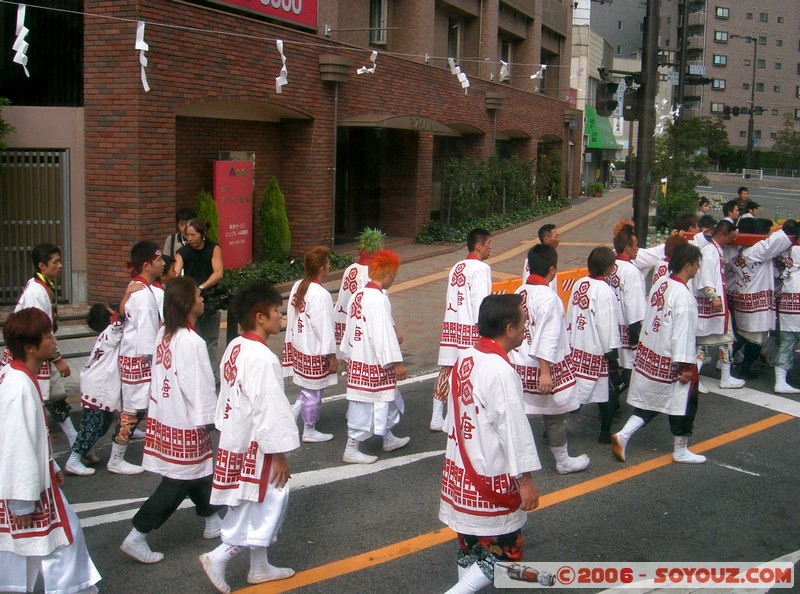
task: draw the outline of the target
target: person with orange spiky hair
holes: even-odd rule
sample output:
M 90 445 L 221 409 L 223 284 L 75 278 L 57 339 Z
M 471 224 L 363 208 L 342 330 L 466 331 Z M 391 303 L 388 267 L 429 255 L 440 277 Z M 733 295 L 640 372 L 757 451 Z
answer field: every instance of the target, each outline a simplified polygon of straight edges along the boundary
M 340 348 L 347 358 L 348 439 L 343 458 L 344 462 L 366 464 L 375 462 L 378 457 L 359 452 L 359 444 L 373 435 L 383 436 L 383 451 L 388 452 L 404 447 L 410 441 L 410 437 L 398 438 L 390 430 L 399 423 L 404 407 L 403 400 L 397 388 L 397 381 L 405 379 L 407 374 L 393 322 L 390 303 L 386 291 L 393 283 L 400 265 L 400 259 L 393 251 L 385 249 L 374 253 L 369 264 L 370 282 L 354 294 L 350 302 L 345 332 Z

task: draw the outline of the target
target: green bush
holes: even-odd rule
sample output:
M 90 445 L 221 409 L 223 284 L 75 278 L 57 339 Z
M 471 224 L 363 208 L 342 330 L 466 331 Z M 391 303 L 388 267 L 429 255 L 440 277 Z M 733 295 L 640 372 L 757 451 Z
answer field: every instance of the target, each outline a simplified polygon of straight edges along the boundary
M 605 189 L 604 185 L 600 182 L 593 182 L 588 185 L 587 190 L 587 195 L 591 196 L 597 194 L 603 194 Z
M 280 188 L 277 178 L 273 177 L 264 191 L 259 209 L 259 216 L 261 225 L 262 245 L 263 250 L 262 257 L 265 261 L 274 262 L 282 262 L 288 258 L 291 246 L 291 237 L 286 209 L 285 198 Z
M 0 97 L 0 150 L 5 150 L 6 148 L 5 136 L 14 132 L 15 132 L 15 128 L 2 119 L 1 115 L 3 108 L 10 105 L 12 103 L 9 100 L 3 97 Z
M 218 208 L 211 193 L 205 190 L 201 190 L 197 199 L 195 206 L 196 216 L 209 222 L 209 228 L 206 237 L 215 243 L 219 243 L 219 226 L 220 224 Z
M 693 190 L 682 190 L 672 191 L 668 190 L 667 194 L 659 200 L 657 207 L 656 228 L 673 228 L 677 217 L 687 213 L 692 214 L 696 212 L 699 198 L 699 195 Z
M 277 284 L 298 280 L 304 276 L 303 263 L 302 259 L 290 260 L 292 261 L 274 262 L 266 261 L 253 263 L 237 269 L 226 269 L 220 286 L 224 293 L 231 294 L 239 287 L 252 280 L 264 280 Z M 345 268 L 354 262 L 350 256 L 336 253 L 330 253 L 331 270 L 336 270 Z
M 439 221 L 434 221 L 430 223 L 419 232 L 416 238 L 417 243 L 428 244 L 437 242 L 454 243 L 461 243 L 465 241 L 470 231 L 477 227 L 482 227 L 491 232 L 508 227 L 568 206 L 568 201 L 563 199 L 544 201 L 538 202 L 531 206 L 504 214 L 500 213 L 479 218 L 463 219 L 450 225 Z

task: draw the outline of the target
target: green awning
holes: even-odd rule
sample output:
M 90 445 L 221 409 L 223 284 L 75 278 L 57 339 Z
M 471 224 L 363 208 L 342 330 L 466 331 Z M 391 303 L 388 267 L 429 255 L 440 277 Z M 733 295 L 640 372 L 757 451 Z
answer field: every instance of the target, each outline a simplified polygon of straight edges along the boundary
M 587 148 L 592 149 L 604 149 L 619 150 L 622 148 L 617 145 L 609 118 L 598 116 L 595 107 L 586 106 L 584 112 L 585 125 L 584 134 L 588 136 Z

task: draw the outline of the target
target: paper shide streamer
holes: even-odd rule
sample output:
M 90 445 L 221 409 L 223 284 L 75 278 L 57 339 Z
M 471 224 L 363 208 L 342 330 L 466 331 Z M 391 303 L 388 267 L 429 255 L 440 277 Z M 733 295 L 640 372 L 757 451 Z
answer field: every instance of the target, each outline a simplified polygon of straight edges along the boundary
M 288 70 L 286 64 L 286 58 L 284 53 L 283 40 L 276 40 L 276 45 L 282 61 L 282 65 L 279 76 L 275 78 L 276 86 L 276 93 L 282 93 L 282 87 L 288 84 Z
M 363 66 L 357 69 L 357 74 L 361 75 L 362 74 L 367 73 L 374 74 L 376 70 L 376 62 L 378 55 L 378 51 L 372 51 L 370 58 L 370 61 L 373 63 L 372 67 Z
M 29 31 L 24 25 L 26 10 L 26 5 L 22 4 L 18 5 L 16 28 L 16 38 L 12 48 L 15 53 L 13 62 L 21 65 L 27 78 L 31 76 L 27 68 L 28 59 L 27 52 L 29 45 L 25 39 Z
M 450 67 L 451 73 L 457 77 L 461 85 L 465 92 L 465 96 L 468 92 L 468 89 L 470 85 L 469 81 L 465 73 L 462 72 L 459 66 L 456 66 L 453 58 L 448 58 L 448 63 Z
M 149 93 L 150 87 L 147 80 L 146 69 L 148 62 L 145 52 L 149 50 L 149 45 L 144 41 L 145 29 L 145 22 L 139 21 L 137 25 L 137 31 L 136 36 L 135 49 L 139 51 L 139 59 L 141 74 L 141 80 L 144 91 Z

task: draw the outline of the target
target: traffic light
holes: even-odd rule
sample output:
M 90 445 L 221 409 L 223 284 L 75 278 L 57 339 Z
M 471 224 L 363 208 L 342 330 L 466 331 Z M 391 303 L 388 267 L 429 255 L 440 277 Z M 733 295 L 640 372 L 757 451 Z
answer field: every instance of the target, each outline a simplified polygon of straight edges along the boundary
M 597 85 L 596 98 L 595 104 L 598 116 L 606 117 L 611 116 L 618 106 L 618 101 L 613 98 L 618 89 L 619 84 L 608 80 L 600 80 Z
M 632 88 L 629 87 L 625 89 L 623 100 L 623 119 L 626 121 L 636 121 L 639 119 L 640 107 L 640 94 L 642 87 Z

